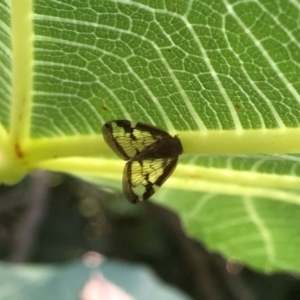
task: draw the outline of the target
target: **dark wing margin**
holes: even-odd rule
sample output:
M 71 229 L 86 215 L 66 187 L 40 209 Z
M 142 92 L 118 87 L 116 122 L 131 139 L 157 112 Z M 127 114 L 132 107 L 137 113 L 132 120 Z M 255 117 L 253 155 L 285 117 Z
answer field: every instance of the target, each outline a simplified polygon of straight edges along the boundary
M 159 159 L 149 160 L 131 160 L 127 162 L 124 169 L 123 178 L 123 191 L 125 195 L 129 202 L 133 203 L 137 203 L 149 199 L 160 187 L 169 177 L 175 169 L 178 161 L 178 157 L 174 158 Z
M 103 137 L 105 141 L 114 152 L 120 157 L 125 160 L 127 160 L 131 158 L 130 153 L 128 154 L 124 148 L 124 143 L 128 143 L 130 141 L 126 141 L 125 130 L 122 129 L 122 126 L 118 125 L 117 121 L 110 121 L 112 122 L 108 122 L 103 125 L 102 130 Z
M 171 138 L 169 133 L 161 129 L 151 125 L 147 125 L 142 123 L 125 120 L 114 120 L 108 122 L 103 125 L 102 131 L 103 137 L 105 141 L 116 154 L 123 159 L 128 160 L 134 157 L 150 145 L 160 140 L 167 138 Z

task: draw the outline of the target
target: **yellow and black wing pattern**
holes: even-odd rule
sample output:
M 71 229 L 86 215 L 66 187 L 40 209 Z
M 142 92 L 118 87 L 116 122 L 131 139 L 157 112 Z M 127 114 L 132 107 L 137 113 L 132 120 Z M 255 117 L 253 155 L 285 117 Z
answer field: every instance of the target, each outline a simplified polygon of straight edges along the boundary
M 124 169 L 123 178 L 123 191 L 127 199 L 132 203 L 137 203 L 149 199 L 168 178 L 173 172 L 177 164 L 178 156 L 184 152 L 180 141 L 177 136 L 172 137 L 169 133 L 157 127 L 137 122 L 125 120 L 114 120 L 104 124 L 102 131 L 104 139 L 111 148 L 118 156 L 127 161 Z

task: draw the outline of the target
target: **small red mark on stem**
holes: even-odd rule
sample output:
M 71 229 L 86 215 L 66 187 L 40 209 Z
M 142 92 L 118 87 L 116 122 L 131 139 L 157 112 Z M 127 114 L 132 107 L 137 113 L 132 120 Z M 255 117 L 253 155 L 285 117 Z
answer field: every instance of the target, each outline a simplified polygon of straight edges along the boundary
M 17 156 L 17 157 L 22 158 L 24 158 L 24 154 L 18 142 L 17 144 L 16 142 L 15 147 L 15 152 Z

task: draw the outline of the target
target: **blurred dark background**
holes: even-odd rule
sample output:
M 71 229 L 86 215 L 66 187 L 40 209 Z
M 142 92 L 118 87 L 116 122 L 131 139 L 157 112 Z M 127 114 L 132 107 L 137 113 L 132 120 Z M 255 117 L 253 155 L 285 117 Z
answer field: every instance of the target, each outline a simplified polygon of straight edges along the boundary
M 176 214 L 149 201 L 138 205 L 133 205 L 127 202 L 120 193 L 95 186 L 75 178 L 46 172 L 38 172 L 12 187 L 0 186 L 0 256 L 2 260 L 13 262 L 63 263 L 81 259 L 83 254 L 88 251 L 96 251 L 109 258 L 115 258 L 133 262 L 145 263 L 153 269 L 160 278 L 184 291 L 194 299 L 215 300 L 293 300 L 300 299 L 300 278 L 291 274 L 278 274 L 268 275 L 254 271 L 236 262 L 226 261 L 220 254 L 208 252 L 202 244 L 186 236 Z

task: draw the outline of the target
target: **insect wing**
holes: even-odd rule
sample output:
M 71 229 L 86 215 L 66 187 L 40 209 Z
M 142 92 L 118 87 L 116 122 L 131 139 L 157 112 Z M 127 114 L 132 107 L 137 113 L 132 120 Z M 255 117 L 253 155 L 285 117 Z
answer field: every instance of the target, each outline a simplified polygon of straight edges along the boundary
M 127 162 L 124 169 L 123 180 L 123 191 L 126 197 L 130 202 L 135 203 L 146 200 L 152 196 L 158 189 L 168 178 L 173 172 L 177 164 L 178 158 L 174 158 L 161 159 L 147 160 L 131 160 Z
M 128 160 L 134 157 L 140 153 L 150 145 L 160 140 L 171 137 L 168 132 L 153 126 L 126 120 L 116 120 L 105 123 L 102 129 L 103 136 L 105 141 L 118 156 L 125 160 Z

